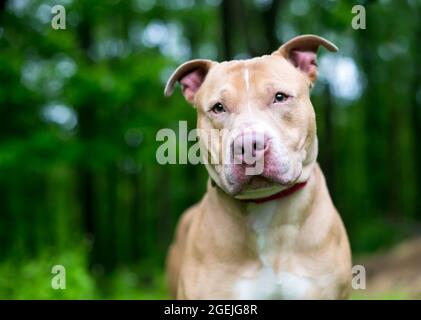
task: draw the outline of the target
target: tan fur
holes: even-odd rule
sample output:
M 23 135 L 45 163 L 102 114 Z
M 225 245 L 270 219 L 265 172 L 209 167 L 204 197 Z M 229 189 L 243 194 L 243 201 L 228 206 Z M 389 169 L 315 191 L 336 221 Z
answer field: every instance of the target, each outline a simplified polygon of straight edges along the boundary
M 207 195 L 199 204 L 183 215 L 176 239 L 171 248 L 167 272 L 172 278 L 170 282 L 172 292 L 177 299 L 234 299 L 238 298 L 233 290 L 236 280 L 253 276 L 253 272 L 262 266 L 256 251 L 255 236 L 246 223 L 247 205 L 231 198 L 216 188 L 209 186 Z M 277 210 L 267 236 L 271 239 L 273 267 L 276 271 L 295 273 L 315 279 L 316 284 L 302 299 L 344 299 L 348 297 L 351 281 L 351 264 L 350 251 L 344 227 L 329 197 L 325 182 L 319 167 L 315 166 L 313 174 L 306 188 L 280 201 Z M 300 225 L 300 232 L 291 239 L 285 239 L 281 231 L 284 226 L 295 223 Z M 302 210 L 288 211 L 294 202 L 300 202 Z M 291 244 L 287 247 L 283 246 L 284 241 Z M 320 283 L 316 282 L 320 278 Z
M 225 129 L 252 126 L 262 126 L 272 134 L 274 148 L 277 142 L 286 146 L 291 162 L 291 167 L 287 174 L 292 183 L 307 181 L 307 186 L 289 196 L 263 204 L 251 204 L 235 199 L 238 195 L 230 190 L 225 178 L 229 173 L 224 166 L 213 165 L 206 167 L 217 185 L 212 187 L 209 182 L 207 192 L 201 201 L 183 214 L 167 259 L 167 271 L 171 294 L 178 299 L 279 299 L 343 299 L 348 297 L 351 281 L 351 256 L 347 236 L 341 220 L 331 200 L 323 175 L 316 161 L 317 153 L 317 142 L 314 110 L 309 98 L 309 88 L 315 78 L 314 67 L 309 75 L 300 71 L 289 62 L 287 49 L 294 48 L 294 41 L 290 41 L 274 54 L 244 61 L 234 61 L 219 63 L 205 62 L 207 76 L 194 97 L 190 93 L 188 99 L 196 106 L 198 115 L 198 128 L 208 131 L 214 128 Z M 221 101 L 230 113 L 217 119 L 209 115 L 208 107 L 216 101 Z M 281 108 L 272 108 L 271 102 L 276 92 L 281 90 L 294 97 Z M 296 42 L 302 47 L 308 39 L 309 48 L 317 50 L 318 38 L 311 35 L 309 39 L 301 37 Z M 191 69 L 188 62 L 175 72 L 177 79 Z M 213 154 L 225 150 L 226 146 L 220 143 L 208 151 Z M 165 92 L 171 91 L 175 81 L 172 76 Z M 196 60 L 193 65 L 197 67 L 200 63 Z M 320 44 L 330 46 L 330 42 Z

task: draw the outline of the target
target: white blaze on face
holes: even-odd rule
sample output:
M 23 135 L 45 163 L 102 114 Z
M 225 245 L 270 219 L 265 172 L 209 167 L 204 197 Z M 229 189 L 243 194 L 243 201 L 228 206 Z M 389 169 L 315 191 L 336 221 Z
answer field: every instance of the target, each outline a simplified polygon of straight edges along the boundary
M 252 115 L 250 106 L 249 101 L 249 95 L 250 83 L 249 70 L 247 66 L 247 63 L 245 63 L 244 76 L 245 85 L 246 91 L 246 95 L 247 103 L 246 101 L 248 113 L 251 118 L 251 114 Z
M 249 89 L 249 71 L 246 65 L 244 72 L 244 76 L 246 87 L 247 93 Z

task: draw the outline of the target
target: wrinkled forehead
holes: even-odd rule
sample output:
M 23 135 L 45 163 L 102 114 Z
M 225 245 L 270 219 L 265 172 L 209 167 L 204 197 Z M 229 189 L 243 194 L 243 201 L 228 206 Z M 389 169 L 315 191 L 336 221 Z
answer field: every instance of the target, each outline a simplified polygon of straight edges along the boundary
M 206 90 L 200 91 L 201 98 L 209 99 L 216 95 L 222 93 L 249 92 L 247 93 L 260 92 L 270 90 L 283 90 L 292 95 L 296 95 L 302 88 L 309 85 L 308 81 L 303 74 L 299 71 L 289 62 L 282 57 L 276 56 L 264 56 L 247 60 L 238 60 L 223 62 L 212 68 L 206 78 L 205 83 Z

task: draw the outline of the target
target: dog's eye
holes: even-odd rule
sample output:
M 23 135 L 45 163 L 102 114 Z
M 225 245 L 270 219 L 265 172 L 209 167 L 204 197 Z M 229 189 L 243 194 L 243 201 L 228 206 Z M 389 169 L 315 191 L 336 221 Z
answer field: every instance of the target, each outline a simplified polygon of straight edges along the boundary
M 279 103 L 285 102 L 287 99 L 288 97 L 289 96 L 281 92 L 278 92 L 275 94 L 274 103 L 278 102 Z
M 212 112 L 216 114 L 219 114 L 225 112 L 225 109 L 221 102 L 220 104 L 219 102 L 215 104 L 214 104 L 210 110 Z

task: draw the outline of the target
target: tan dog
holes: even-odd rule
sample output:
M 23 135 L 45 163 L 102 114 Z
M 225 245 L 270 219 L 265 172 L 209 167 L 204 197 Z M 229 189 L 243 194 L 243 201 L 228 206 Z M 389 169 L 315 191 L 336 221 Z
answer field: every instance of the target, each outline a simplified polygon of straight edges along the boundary
M 209 60 L 193 60 L 185 63 L 176 70 L 167 83 L 165 95 L 171 95 L 175 82 L 180 81 L 185 99 L 196 107 L 198 116 L 197 126 L 201 131 L 198 138 L 205 139 L 202 134 L 214 129 L 227 129 L 235 134 L 224 133 L 217 142 L 207 149 L 212 157 L 219 158 L 221 154 L 240 162 L 210 164 L 206 166 L 210 176 L 207 192 L 201 201 L 183 214 L 168 256 L 167 269 L 171 293 L 179 299 L 342 299 L 348 297 L 351 281 L 351 257 L 346 231 L 329 195 L 323 175 L 316 161 L 318 150 L 315 115 L 309 96 L 311 87 L 317 76 L 316 54 L 320 44 L 331 51 L 338 50 L 333 44 L 318 36 L 306 35 L 292 39 L 270 55 L 247 60 L 217 63 Z M 246 173 L 251 164 L 244 159 L 248 154 L 256 161 L 263 159 L 263 170 L 254 176 Z

